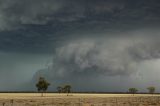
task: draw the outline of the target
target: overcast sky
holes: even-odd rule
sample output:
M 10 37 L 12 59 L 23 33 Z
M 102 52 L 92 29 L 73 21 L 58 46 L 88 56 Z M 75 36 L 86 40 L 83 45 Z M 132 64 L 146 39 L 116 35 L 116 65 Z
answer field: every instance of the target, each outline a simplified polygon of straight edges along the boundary
M 0 91 L 12 90 L 16 90 L 20 91 L 25 90 L 30 90 L 35 91 L 36 89 L 34 84 L 40 75 L 44 77 L 51 83 L 49 90 L 56 90 L 57 85 L 71 84 L 75 91 L 120 91 L 127 91 L 128 88 L 135 87 L 142 91 L 146 91 L 146 87 L 151 86 L 157 87 L 157 92 L 160 87 L 160 39 L 160 0 L 0 0 L 0 86 Z

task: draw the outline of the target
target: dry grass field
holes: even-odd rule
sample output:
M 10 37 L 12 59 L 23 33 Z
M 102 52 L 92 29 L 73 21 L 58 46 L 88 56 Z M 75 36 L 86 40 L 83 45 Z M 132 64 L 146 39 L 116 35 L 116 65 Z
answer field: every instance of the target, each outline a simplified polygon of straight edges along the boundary
M 68 96 L 65 94 L 48 93 L 44 94 L 44 97 L 41 97 L 41 94 L 37 93 L 0 93 L 0 106 L 160 106 L 160 96 L 158 95 L 140 94 L 133 95 L 129 94 L 77 94 L 71 94 Z

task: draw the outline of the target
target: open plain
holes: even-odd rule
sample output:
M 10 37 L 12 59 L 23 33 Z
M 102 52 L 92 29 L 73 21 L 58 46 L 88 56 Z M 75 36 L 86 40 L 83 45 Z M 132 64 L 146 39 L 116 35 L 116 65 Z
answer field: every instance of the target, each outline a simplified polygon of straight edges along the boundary
M 131 94 L 90 94 L 74 93 L 68 95 L 70 96 L 67 96 L 67 94 L 49 93 L 45 93 L 43 97 L 42 98 L 40 93 L 0 93 L 0 106 L 160 106 L 160 96 L 157 94 L 152 95 L 148 94 L 135 94 L 134 96 Z

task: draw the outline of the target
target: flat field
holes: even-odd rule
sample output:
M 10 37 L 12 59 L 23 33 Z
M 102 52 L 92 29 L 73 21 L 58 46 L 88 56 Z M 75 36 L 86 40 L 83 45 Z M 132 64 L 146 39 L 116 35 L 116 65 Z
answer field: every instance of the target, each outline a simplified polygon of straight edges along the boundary
M 135 94 L 134 96 L 131 94 L 91 94 L 73 93 L 69 94 L 69 96 L 67 96 L 67 94 L 49 93 L 45 93 L 43 97 L 42 98 L 40 93 L 0 93 L 0 106 L 160 106 L 160 95 L 156 94 L 152 95 L 148 94 Z

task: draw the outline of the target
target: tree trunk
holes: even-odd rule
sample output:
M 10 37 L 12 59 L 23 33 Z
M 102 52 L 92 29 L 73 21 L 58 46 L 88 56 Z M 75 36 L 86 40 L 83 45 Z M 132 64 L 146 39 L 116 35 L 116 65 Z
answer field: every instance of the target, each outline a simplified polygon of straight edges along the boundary
M 41 97 L 43 97 L 43 92 L 41 92 Z
M 69 96 L 69 91 L 67 91 L 67 96 Z

